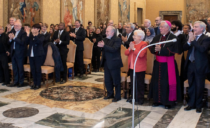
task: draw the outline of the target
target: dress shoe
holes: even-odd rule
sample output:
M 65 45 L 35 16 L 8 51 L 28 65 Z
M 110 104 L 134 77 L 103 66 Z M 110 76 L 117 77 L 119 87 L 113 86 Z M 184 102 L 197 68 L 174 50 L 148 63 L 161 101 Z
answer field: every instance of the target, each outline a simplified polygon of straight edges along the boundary
M 186 106 L 188 107 L 184 108 L 185 111 L 190 111 L 188 110 L 194 109 L 190 106 Z
M 115 99 L 115 98 L 111 101 L 113 102 L 117 102 L 121 100 L 122 99 Z
M 24 84 L 20 84 L 16 86 L 19 87 L 17 88 L 22 87 L 24 86 Z
M 110 96 L 104 97 L 105 100 L 108 99 L 114 98 L 113 94 L 112 96 Z
M 144 100 L 140 100 L 138 103 L 138 105 L 143 105 L 144 104 Z
M 153 103 L 153 105 L 151 106 L 156 107 L 160 105 L 160 103 L 159 103 Z
M 62 84 L 67 83 L 65 82 L 67 81 L 63 80 L 59 83 Z
M 41 86 L 36 85 L 34 88 L 34 90 L 38 90 L 40 87 Z
M 6 86 L 10 87 L 15 87 L 19 85 L 20 84 L 17 83 L 8 85 Z
M 84 75 L 79 75 L 79 78 L 82 78 L 83 76 Z
M 35 87 L 35 85 L 32 85 L 30 89 L 34 89 Z
M 196 108 L 196 112 L 199 113 L 203 112 L 202 111 L 202 108 Z
M 1 85 L 5 86 L 6 84 L 6 86 L 10 84 L 8 83 L 4 83 Z
M 165 105 L 165 109 L 170 109 L 171 107 L 171 105 Z
M 128 98 L 126 102 L 132 102 L 132 99 L 130 97 L 129 100 Z

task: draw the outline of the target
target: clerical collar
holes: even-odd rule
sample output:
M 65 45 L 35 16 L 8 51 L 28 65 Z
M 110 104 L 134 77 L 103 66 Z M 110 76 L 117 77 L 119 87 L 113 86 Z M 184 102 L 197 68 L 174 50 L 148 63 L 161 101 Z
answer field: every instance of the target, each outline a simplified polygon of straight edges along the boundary
M 178 36 L 183 32 L 179 30 L 175 33 L 172 31 L 171 32 L 176 36 Z
M 171 33 L 169 32 L 165 35 L 161 35 L 163 36 L 164 36 L 164 37 L 169 35 Z

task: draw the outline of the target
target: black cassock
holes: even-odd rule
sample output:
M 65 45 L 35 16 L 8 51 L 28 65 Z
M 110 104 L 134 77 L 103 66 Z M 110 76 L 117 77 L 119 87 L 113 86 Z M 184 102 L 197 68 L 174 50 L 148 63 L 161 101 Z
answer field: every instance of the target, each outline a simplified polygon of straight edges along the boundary
M 175 66 L 176 78 L 177 82 L 176 91 L 177 96 L 176 101 L 169 101 L 169 90 L 168 71 L 168 67 L 166 62 L 164 63 L 161 62 L 161 63 L 155 60 L 153 70 L 152 77 L 149 89 L 149 98 L 153 98 L 153 102 L 156 103 L 160 103 L 164 105 L 175 105 L 175 102 L 181 100 L 181 88 L 179 74 L 176 62 L 174 59 Z M 176 52 L 180 54 L 182 51 L 182 46 L 179 40 L 177 42 L 173 42 L 161 45 L 161 51 L 159 52 L 155 52 L 155 46 L 153 46 L 149 48 L 152 54 L 158 55 L 161 56 L 174 56 Z M 152 42 L 151 43 L 151 44 L 161 42 L 159 41 L 171 40 L 177 37 L 171 33 L 168 33 L 164 38 L 162 35 L 158 35 L 154 37 Z

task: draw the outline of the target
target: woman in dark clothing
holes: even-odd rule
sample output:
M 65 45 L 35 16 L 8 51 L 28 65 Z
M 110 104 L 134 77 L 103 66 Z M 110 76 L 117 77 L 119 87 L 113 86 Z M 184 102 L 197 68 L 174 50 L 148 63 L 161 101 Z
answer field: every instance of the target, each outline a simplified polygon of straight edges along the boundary
M 44 50 L 43 46 L 44 40 L 45 39 L 44 35 L 40 34 L 39 33 L 40 29 L 41 31 L 41 26 L 38 24 L 34 24 L 32 27 L 32 31 L 31 29 L 32 34 L 30 34 L 30 30 L 28 27 L 26 30 L 27 35 L 26 40 L 26 41 L 29 45 L 28 53 L 30 65 L 30 67 L 34 67 L 30 69 L 33 77 L 34 85 L 31 86 L 31 89 L 37 90 L 38 89 L 41 87 L 41 78 L 42 74 L 41 71 L 42 61 L 40 61 L 40 58 L 43 58 L 44 54 Z
M 103 30 L 101 32 L 102 37 L 105 38 L 106 36 L 106 27 L 107 27 L 105 23 L 103 26 Z
M 71 26 L 67 26 L 65 29 L 66 32 L 70 33 L 71 29 Z
M 97 46 L 99 41 L 103 40 L 102 39 L 102 35 L 99 33 L 101 32 L 99 27 L 98 29 L 97 27 L 96 32 L 96 33 L 93 38 L 93 42 L 94 44 L 93 49 L 93 53 L 92 60 L 93 68 L 94 70 L 92 71 L 98 72 L 99 70 L 100 65 L 100 61 L 101 49 Z

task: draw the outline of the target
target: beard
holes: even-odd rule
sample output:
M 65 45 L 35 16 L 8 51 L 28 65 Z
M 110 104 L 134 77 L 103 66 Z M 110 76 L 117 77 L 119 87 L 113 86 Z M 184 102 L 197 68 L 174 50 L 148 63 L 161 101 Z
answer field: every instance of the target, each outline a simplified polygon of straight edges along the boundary
M 171 32 L 172 30 L 173 32 L 177 30 L 176 28 L 171 28 Z

